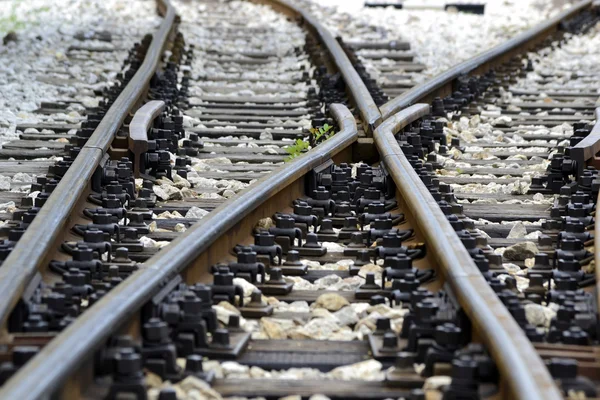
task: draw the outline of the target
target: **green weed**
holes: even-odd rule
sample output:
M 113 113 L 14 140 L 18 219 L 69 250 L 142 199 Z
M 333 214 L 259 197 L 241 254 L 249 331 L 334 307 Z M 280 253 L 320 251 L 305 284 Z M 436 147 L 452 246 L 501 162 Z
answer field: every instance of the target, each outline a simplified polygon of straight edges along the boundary
M 286 147 L 285 150 L 290 155 L 286 157 L 284 161 L 288 162 L 292 160 L 300 155 L 307 150 L 328 139 L 334 135 L 333 126 L 326 124 L 324 126 L 316 128 L 310 128 L 311 135 L 308 141 L 301 139 L 297 139 L 294 144 Z
M 298 139 L 293 143 L 295 144 L 285 147 L 285 151 L 289 154 L 283 161 L 288 162 L 301 155 L 304 151 L 308 150 L 310 146 L 308 142 L 302 139 Z

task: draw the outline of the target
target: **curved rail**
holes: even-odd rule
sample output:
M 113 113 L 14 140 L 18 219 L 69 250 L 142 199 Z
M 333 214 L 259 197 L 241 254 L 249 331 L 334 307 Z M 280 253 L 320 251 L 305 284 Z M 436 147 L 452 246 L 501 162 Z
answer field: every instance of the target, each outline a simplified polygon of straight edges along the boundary
M 0 326 L 4 326 L 10 314 L 32 277 L 49 259 L 52 250 L 60 240 L 60 232 L 64 230 L 77 204 L 87 191 L 90 179 L 110 145 L 115 134 L 122 124 L 130 109 L 138 102 L 158 65 L 167 38 L 173 26 L 175 18 L 175 10 L 168 0 L 157 0 L 158 11 L 165 17 L 154 36 L 143 63 L 132 79 L 110 108 L 69 169 L 38 214 L 6 260 L 0 270 Z M 331 54 L 337 67 L 341 73 L 363 119 L 372 131 L 381 121 L 381 115 L 370 94 L 341 47 L 329 31 L 305 10 L 285 0 L 253 0 L 257 3 L 268 4 L 300 16 L 315 30 Z M 36 246 L 29 245 L 36 242 Z
M 304 9 L 291 1 L 285 0 L 250 0 L 255 3 L 267 4 L 275 7 L 302 16 L 303 20 L 314 30 L 321 39 L 324 45 L 329 51 L 332 56 L 336 66 L 344 78 L 345 82 L 360 113 L 362 120 L 367 126 L 369 132 L 371 132 L 382 122 L 382 114 L 372 98 L 366 86 L 352 65 L 348 57 L 340 45 L 330 32 L 317 19 Z
M 340 128 L 340 132 L 311 151 L 284 165 L 259 181 L 239 195 L 227 201 L 192 227 L 153 257 L 123 282 L 108 293 L 57 336 L 3 386 L 0 395 L 4 399 L 35 399 L 54 392 L 68 375 L 76 370 L 86 357 L 91 355 L 112 333 L 167 283 L 195 260 L 225 232 L 238 224 L 254 209 L 313 169 L 354 143 L 358 136 L 356 124 L 352 115 L 345 106 L 333 104 L 330 109 Z
M 88 190 L 89 181 L 129 112 L 143 95 L 158 64 L 168 37 L 173 27 L 175 16 L 175 10 L 167 0 L 160 0 L 159 7 L 164 13 L 164 18 L 159 28 L 155 33 L 144 60 L 141 66 L 110 108 L 55 189 L 7 258 L 0 269 L 0 325 L 4 326 L 12 310 L 17 303 L 28 283 L 50 255 L 59 237 L 59 232 L 63 231 L 80 199 Z
M 405 209 L 410 210 L 416 225 L 425 238 L 429 251 L 435 255 L 443 273 L 453 289 L 460 303 L 489 350 L 508 386 L 514 398 L 525 399 L 562 399 L 561 395 L 547 369 L 528 338 L 487 283 L 476 265 L 433 197 L 425 187 L 407 159 L 395 138 L 394 134 L 416 119 L 429 113 L 429 104 L 416 104 L 394 115 L 381 124 L 374 132 L 374 140 L 381 157 L 393 179 L 402 198 L 406 205 Z
M 435 97 L 443 97 L 452 94 L 454 81 L 459 77 L 470 74 L 482 74 L 487 72 L 492 68 L 529 49 L 544 39 L 551 33 L 557 31 L 563 21 L 572 17 L 587 8 L 593 5 L 591 0 L 584 0 L 570 8 L 505 42 L 459 64 L 423 83 L 412 88 L 406 92 L 379 107 L 384 121 L 399 111 L 418 102 L 430 102 Z

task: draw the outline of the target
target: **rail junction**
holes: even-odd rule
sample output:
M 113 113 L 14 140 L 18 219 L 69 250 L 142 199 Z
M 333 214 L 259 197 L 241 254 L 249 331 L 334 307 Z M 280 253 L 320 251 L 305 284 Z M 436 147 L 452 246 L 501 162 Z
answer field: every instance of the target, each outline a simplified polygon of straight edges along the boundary
M 422 83 L 411 82 L 409 72 L 422 70 L 408 43 L 389 39 L 345 41 L 335 36 L 298 1 L 280 0 L 155 2 L 159 24 L 122 54 L 122 69 L 95 107 L 82 107 L 82 121 L 17 125 L 18 136 L 0 148 L 0 176 L 36 175 L 28 193 L 0 192 L 1 202 L 14 201 L 16 206 L 1 213 L 0 272 L 0 399 L 82 398 L 137 399 L 307 398 L 317 399 L 547 399 L 600 397 L 600 367 L 596 235 L 600 228 L 594 214 L 600 190 L 597 155 L 600 150 L 599 102 L 600 69 L 594 54 L 581 53 L 582 42 L 600 43 L 600 9 L 595 1 L 579 1 L 550 19 Z M 362 61 L 385 59 L 386 85 L 379 86 Z M 35 110 L 41 115 L 65 112 L 75 101 L 56 98 Z M 67 55 L 74 59 L 103 52 L 97 48 L 75 48 Z M 565 54 L 577 59 L 573 64 L 558 61 Z

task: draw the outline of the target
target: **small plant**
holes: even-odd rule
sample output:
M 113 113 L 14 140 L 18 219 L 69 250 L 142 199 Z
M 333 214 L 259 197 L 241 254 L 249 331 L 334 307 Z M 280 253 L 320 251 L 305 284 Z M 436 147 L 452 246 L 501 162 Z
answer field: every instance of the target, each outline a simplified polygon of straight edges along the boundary
M 315 144 L 318 143 L 323 137 L 325 141 L 335 134 L 335 132 L 333 132 L 333 126 L 326 124 L 322 127 L 316 128 L 312 128 L 311 127 L 310 132 L 313 136 Z
M 303 151 L 307 150 L 310 146 L 308 142 L 302 139 L 298 139 L 293 143 L 295 144 L 285 147 L 286 152 L 290 155 L 285 158 L 285 162 L 288 162 L 301 155 Z
M 285 147 L 286 152 L 290 155 L 283 160 L 287 163 L 300 155 L 305 151 L 315 146 L 320 142 L 324 141 L 328 139 L 336 133 L 333 130 L 333 126 L 326 124 L 324 126 L 317 128 L 310 128 L 311 135 L 309 141 L 301 139 L 297 139 L 294 143 L 295 144 Z

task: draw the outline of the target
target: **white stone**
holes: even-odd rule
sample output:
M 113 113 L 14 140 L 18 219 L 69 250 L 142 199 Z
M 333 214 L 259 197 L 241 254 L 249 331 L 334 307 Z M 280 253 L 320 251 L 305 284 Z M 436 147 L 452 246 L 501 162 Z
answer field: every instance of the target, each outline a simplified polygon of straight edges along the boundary
M 375 274 L 375 279 L 380 279 L 383 271 L 383 268 L 377 265 L 373 264 L 366 264 L 360 268 L 358 275 L 361 277 L 366 278 L 367 274 L 371 273 Z
M 184 178 L 177 174 L 173 174 L 173 181 L 176 187 L 180 189 L 184 188 L 190 188 L 191 186 L 190 182 L 188 181 Z
M 245 375 L 249 373 L 249 367 L 245 365 L 242 365 L 236 362 L 231 361 L 227 361 L 221 363 L 222 370 L 225 377 L 231 377 L 231 375 L 239 376 L 241 375 Z
M 292 320 L 286 319 L 280 319 L 274 318 L 264 317 L 260 319 L 260 328 L 263 333 L 270 339 L 286 339 L 288 336 L 288 332 L 295 328 L 296 324 Z
M 335 293 L 326 293 L 319 296 L 313 304 L 312 307 L 315 308 L 324 308 L 330 311 L 335 311 L 339 310 L 343 307 L 349 305 L 349 302 L 343 297 Z
M 156 185 L 153 186 L 153 190 L 154 194 L 162 200 L 180 200 L 184 197 L 181 194 L 180 190 L 173 186 L 167 184 L 163 184 L 158 186 Z
M 339 321 L 339 324 L 347 326 L 356 324 L 360 320 L 357 313 L 351 306 L 346 306 L 337 311 L 333 314 L 335 318 Z
M 292 339 L 305 339 L 326 340 L 331 338 L 334 333 L 338 331 L 340 327 L 338 326 L 337 322 L 332 319 L 320 318 L 314 318 L 305 325 L 297 328 L 289 332 L 289 337 Z
M 244 297 L 250 297 L 253 291 L 257 290 L 257 287 L 243 278 L 233 278 L 233 283 L 238 286 L 242 287 Z
M 536 255 L 539 251 L 535 243 L 527 241 L 525 242 L 521 242 L 506 248 L 503 254 L 503 257 L 508 260 L 524 260 L 532 257 Z
M 449 376 L 443 376 L 439 375 L 441 376 L 433 376 L 426 379 L 424 384 L 423 386 L 423 390 L 427 391 L 428 390 L 439 390 L 444 386 L 450 385 L 451 381 L 451 377 Z
M 225 325 L 229 323 L 229 318 L 233 315 L 241 315 L 240 311 L 229 303 L 224 301 L 216 305 L 211 306 L 216 312 L 218 320 Z
M 507 237 L 509 239 L 517 239 L 524 238 L 527 233 L 526 227 L 524 226 L 522 222 L 518 221 L 514 225 L 511 229 Z
M 182 233 L 186 231 L 187 229 L 185 225 L 181 223 L 177 223 L 174 228 L 174 231 Z
M 185 213 L 185 218 L 188 218 L 201 219 L 210 213 L 208 211 L 195 206 L 193 206 Z
M 532 303 L 524 305 L 525 313 L 526 318 L 529 323 L 535 326 L 546 326 L 546 317 L 544 311 L 544 307 L 541 305 Z
M 341 281 L 342 279 L 341 277 L 337 275 L 332 274 L 315 280 L 314 285 L 317 286 L 318 290 L 327 289 L 331 286 Z
M 259 220 L 255 227 L 255 228 L 262 229 L 268 229 L 274 226 L 275 226 L 273 221 L 270 217 L 266 217 Z
M 349 365 L 335 368 L 328 374 L 336 379 L 343 380 L 364 380 L 366 381 L 381 380 L 383 375 L 381 371 L 382 364 L 378 361 L 372 359 L 369 360 Z
M 0 175 L 0 191 L 9 191 L 11 187 L 11 181 L 10 177 Z
M 522 270 L 521 269 L 518 265 L 511 263 L 503 263 L 502 265 L 505 270 L 506 270 L 508 274 L 513 275 L 523 274 Z

